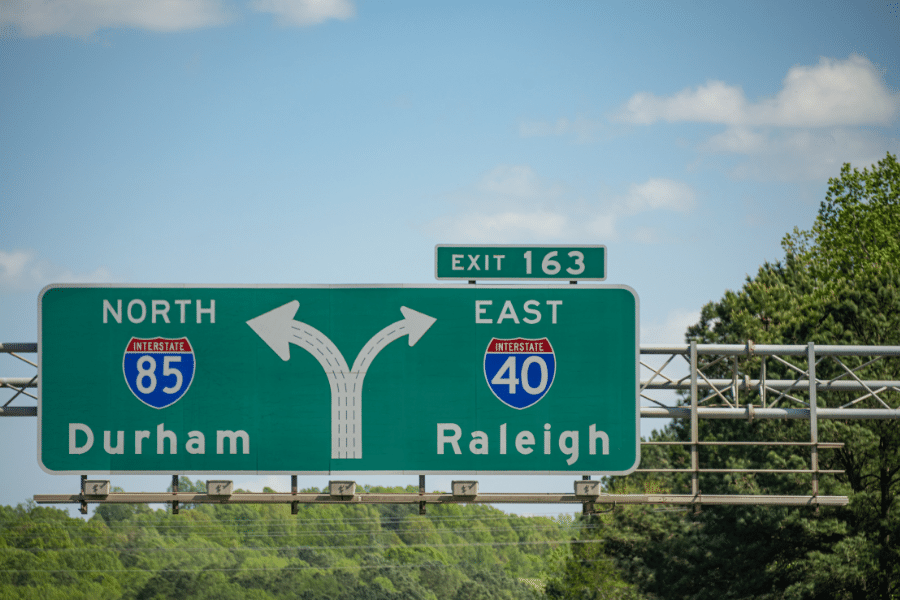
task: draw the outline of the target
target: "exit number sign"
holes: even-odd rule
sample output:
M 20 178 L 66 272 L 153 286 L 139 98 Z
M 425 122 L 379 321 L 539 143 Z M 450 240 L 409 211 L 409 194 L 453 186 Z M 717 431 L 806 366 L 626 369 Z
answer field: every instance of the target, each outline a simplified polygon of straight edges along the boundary
M 435 277 L 439 280 L 497 280 L 502 279 L 525 280 L 572 280 L 601 281 L 606 278 L 606 247 L 601 245 L 586 245 L 570 246 L 554 245 L 536 246 L 514 245 L 442 245 L 435 246 Z

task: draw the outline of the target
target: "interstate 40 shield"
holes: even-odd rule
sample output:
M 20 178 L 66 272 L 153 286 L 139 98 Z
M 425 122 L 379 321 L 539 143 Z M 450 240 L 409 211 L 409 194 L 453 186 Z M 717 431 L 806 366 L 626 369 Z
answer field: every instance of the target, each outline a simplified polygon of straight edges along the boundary
M 535 339 L 502 339 L 492 338 L 485 353 L 484 364 L 485 376 L 492 392 L 501 402 L 515 409 L 525 409 L 535 404 L 547 394 L 553 382 L 556 366 L 555 356 L 550 342 L 547 338 Z

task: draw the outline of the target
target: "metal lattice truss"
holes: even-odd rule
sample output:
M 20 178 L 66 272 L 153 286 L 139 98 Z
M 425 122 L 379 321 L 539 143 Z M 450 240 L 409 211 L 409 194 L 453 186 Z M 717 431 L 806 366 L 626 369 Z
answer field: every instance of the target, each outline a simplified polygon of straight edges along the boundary
M 602 494 L 589 497 L 576 494 L 481 494 L 463 497 L 437 493 L 425 493 L 424 476 L 420 476 L 419 494 L 357 494 L 348 498 L 298 493 L 295 475 L 291 494 L 238 494 L 225 498 L 177 491 L 177 478 L 173 479 L 173 493 L 113 494 L 100 498 L 81 493 L 34 496 L 38 503 L 80 503 L 84 513 L 89 503 L 171 502 L 177 513 L 178 502 L 205 503 L 289 503 L 295 511 L 299 503 L 417 503 L 423 513 L 427 504 L 464 503 L 581 503 L 585 513 L 594 513 L 596 504 L 655 504 L 699 506 L 703 504 L 762 504 L 794 506 L 845 505 L 849 500 L 844 496 L 819 496 L 819 475 L 834 475 L 843 471 L 819 469 L 818 450 L 843 446 L 839 443 L 818 441 L 819 419 L 900 419 L 900 380 L 869 379 L 866 374 L 879 372 L 887 361 L 900 361 L 900 346 L 758 345 L 691 344 L 675 346 L 641 346 L 640 418 L 690 419 L 692 439 L 688 442 L 641 442 L 645 445 L 681 445 L 690 447 L 691 467 L 682 469 L 638 469 L 638 473 L 691 473 L 691 494 Z M 700 448 L 714 445 L 743 446 L 797 446 L 809 448 L 810 469 L 700 469 Z M 698 419 L 797 419 L 810 421 L 810 441 L 700 441 Z M 811 476 L 811 494 L 795 496 L 755 495 L 702 495 L 699 475 L 727 473 L 766 474 L 806 474 Z M 37 374 L 18 377 L 0 377 L 0 388 L 9 391 L 10 398 L 0 397 L 0 416 L 37 416 L 37 407 L 27 400 L 37 398 L 29 390 L 38 386 L 39 378 Z M 36 364 L 20 355 L 37 352 L 37 344 L 0 344 L 0 351 L 38 370 Z
M 844 444 L 820 442 L 818 436 L 818 419 L 900 419 L 898 396 L 900 381 L 863 379 L 862 374 L 878 370 L 878 362 L 900 358 L 899 346 L 755 345 L 751 341 L 744 345 L 691 344 L 673 347 L 641 347 L 641 368 L 650 372 L 649 378 L 641 382 L 641 418 L 689 418 L 691 423 L 691 442 L 643 442 L 648 445 L 684 444 L 690 446 L 691 464 L 690 469 L 638 469 L 644 472 L 691 473 L 691 495 L 701 497 L 700 473 L 758 473 L 811 474 L 811 503 L 820 504 L 819 476 L 839 474 L 844 471 L 819 469 L 819 449 L 838 448 Z M 810 469 L 700 469 L 700 447 L 710 445 L 730 445 L 808 446 L 810 450 Z M 810 442 L 769 441 L 713 442 L 699 440 L 699 418 L 714 419 L 802 419 L 810 422 Z M 671 376 L 667 371 L 678 358 L 687 363 L 687 373 Z M 650 395 L 659 393 L 678 394 L 675 404 L 666 404 Z M 789 374 L 793 379 L 771 379 L 766 375 L 770 365 L 775 372 Z M 710 374 L 730 371 L 731 379 L 716 378 Z M 829 378 L 817 377 L 817 373 L 836 373 Z M 751 380 L 751 369 L 757 370 L 758 378 Z M 837 402 L 827 402 L 833 398 L 842 398 Z M 893 407 L 887 399 L 892 394 Z
M 900 357 L 900 346 L 758 345 L 749 342 L 743 345 L 705 344 L 692 343 L 680 346 L 645 346 L 641 348 L 642 379 L 640 389 L 642 418 L 690 418 L 695 404 L 700 418 L 729 419 L 780 418 L 809 420 L 811 411 L 820 419 L 899 419 L 900 413 L 894 400 L 894 407 L 884 398 L 887 393 L 900 391 L 900 381 L 864 379 L 861 374 L 876 367 L 879 362 L 891 357 Z M 810 401 L 821 394 L 839 392 L 858 395 L 835 407 L 819 407 Z M 690 405 L 674 406 L 672 392 L 690 392 Z M 773 366 L 778 372 L 791 374 L 793 379 L 772 379 L 766 374 Z M 816 375 L 826 366 L 837 375 L 826 379 Z M 712 377 L 709 373 L 727 371 L 733 375 L 727 379 Z M 659 392 L 668 392 L 668 402 L 660 399 Z
M 26 358 L 22 354 L 37 353 L 37 343 L 0 343 L 0 355 L 5 355 L 18 360 L 17 366 L 24 367 L 25 372 L 34 368 L 33 375 L 21 377 L 0 377 L 0 390 L 9 392 L 9 398 L 0 397 L 0 416 L 37 416 L 36 406 L 26 403 L 28 398 L 36 400 L 37 396 L 28 389 L 37 388 L 38 376 L 36 363 Z

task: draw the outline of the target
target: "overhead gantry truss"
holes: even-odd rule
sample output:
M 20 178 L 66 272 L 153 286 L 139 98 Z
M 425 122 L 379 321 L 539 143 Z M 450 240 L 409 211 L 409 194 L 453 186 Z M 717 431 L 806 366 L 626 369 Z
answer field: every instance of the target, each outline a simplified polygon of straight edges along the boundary
M 819 420 L 900 419 L 900 379 L 870 379 L 864 375 L 877 369 L 879 361 L 900 360 L 900 346 L 754 345 L 697 344 L 693 342 L 679 346 L 641 346 L 640 418 L 690 419 L 691 440 L 682 442 L 644 441 L 643 446 L 680 445 L 690 448 L 691 466 L 683 469 L 638 469 L 637 473 L 690 473 L 691 494 L 605 494 L 599 491 L 586 496 L 582 494 L 480 494 L 469 496 L 425 492 L 424 476 L 420 476 L 419 494 L 355 494 L 350 497 L 297 493 L 296 476 L 292 477 L 292 493 L 242 493 L 218 496 L 177 491 L 177 478 L 173 479 L 175 492 L 161 493 L 111 493 L 100 497 L 83 493 L 34 496 L 37 503 L 80 503 L 85 511 L 87 503 L 179 503 L 288 503 L 295 509 L 299 503 L 417 503 L 423 513 L 427 504 L 463 503 L 581 503 L 586 513 L 594 512 L 597 504 L 658 504 L 677 505 L 740 504 L 797 506 L 846 505 L 846 496 L 820 496 L 819 477 L 843 472 L 819 469 L 819 450 L 842 447 L 840 443 L 819 441 L 818 426 Z M 795 446 L 809 451 L 809 469 L 737 469 L 700 467 L 701 448 L 712 446 Z M 785 419 L 810 421 L 809 441 L 745 441 L 729 442 L 700 440 L 699 419 Z M 702 495 L 700 475 L 735 474 L 803 474 L 812 476 L 810 494 L 794 496 L 768 495 Z M 39 373 L 31 375 L 0 378 L 0 387 L 10 392 L 7 399 L 0 398 L 0 417 L 37 416 L 37 406 L 28 401 L 37 397 L 30 391 L 39 385 Z M 38 365 L 21 355 L 38 352 L 35 343 L 0 343 L 0 351 L 37 370 Z M 771 378 L 770 372 L 781 374 L 779 378 Z

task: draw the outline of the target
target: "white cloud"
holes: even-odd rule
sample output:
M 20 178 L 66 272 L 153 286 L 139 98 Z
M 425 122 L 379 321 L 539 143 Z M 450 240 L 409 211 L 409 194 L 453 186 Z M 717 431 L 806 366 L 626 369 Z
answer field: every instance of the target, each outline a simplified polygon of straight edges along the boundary
M 766 135 L 762 133 L 743 126 L 728 127 L 724 132 L 714 135 L 707 141 L 706 146 L 709 150 L 724 152 L 746 154 L 751 154 L 758 153 L 766 149 L 768 142 Z
M 742 155 L 740 162 L 729 169 L 736 179 L 821 181 L 837 174 L 845 161 L 863 168 L 883 157 L 886 150 L 896 152 L 900 141 L 886 137 L 870 127 L 894 124 L 900 112 L 900 93 L 888 89 L 879 70 L 865 57 L 854 54 L 845 60 L 822 58 L 813 66 L 798 65 L 789 69 L 780 91 L 773 97 L 753 102 L 747 100 L 742 89 L 719 81 L 713 81 L 693 89 L 686 89 L 671 96 L 659 97 L 649 93 L 639 93 L 630 98 L 617 118 L 636 124 L 650 124 L 658 121 L 715 123 L 728 126 L 724 131 L 714 134 L 699 146 L 700 150 L 713 153 Z
M 201 28 L 221 25 L 229 20 L 219 0 L 12 0 L 4 3 L 0 16 L 0 25 L 10 24 L 18 28 L 21 35 L 31 37 L 59 34 L 80 37 L 90 35 L 103 28 L 129 27 L 160 32 L 168 32 Z
M 642 244 L 653 244 L 660 243 L 664 238 L 656 228 L 642 226 L 637 228 L 632 232 L 631 239 Z
M 635 215 L 658 211 L 690 211 L 695 204 L 695 194 L 689 185 L 669 179 L 651 179 L 641 184 L 633 185 L 625 196 L 604 201 L 589 202 L 573 197 L 573 192 L 562 185 L 544 183 L 528 165 L 499 166 L 485 175 L 470 189 L 459 194 L 467 208 L 432 220 L 423 226 L 426 231 L 439 239 L 476 243 L 507 243 L 531 241 L 549 242 L 558 241 L 593 243 L 614 241 L 620 237 L 618 229 L 624 219 Z M 633 237 L 640 242 L 656 239 L 645 231 Z
M 735 124 L 741 122 L 746 112 L 746 102 L 742 89 L 717 81 L 712 81 L 694 90 L 686 89 L 670 97 L 663 98 L 644 92 L 636 94 L 628 100 L 618 119 L 635 124 L 648 125 L 660 120 L 671 122 L 681 121 L 705 122 Z
M 355 6 L 348 0 L 253 0 L 249 5 L 251 9 L 259 12 L 270 13 L 276 16 L 279 23 L 283 25 L 306 26 L 318 24 L 330 19 L 347 19 L 355 16 Z
M 613 213 L 603 213 L 595 214 L 588 218 L 584 223 L 584 231 L 590 238 L 606 240 L 612 241 L 617 239 L 618 235 L 616 230 L 617 216 Z
M 560 211 L 566 191 L 561 185 L 545 183 L 528 165 L 500 165 L 481 177 L 472 188 L 461 192 L 462 204 L 471 207 L 452 215 L 446 215 L 433 220 L 425 225 L 425 229 L 444 239 L 481 243 L 489 242 L 506 243 L 522 240 L 550 241 L 566 237 L 572 232 L 575 225 L 565 211 Z
M 535 199 L 542 195 L 549 195 L 550 191 L 541 189 L 541 183 L 537 175 L 530 167 L 523 165 L 503 165 L 494 169 L 481 178 L 476 187 L 481 191 L 495 196 L 510 197 L 517 199 Z
M 691 187 L 683 183 L 668 179 L 651 179 L 641 184 L 633 184 L 630 188 L 626 203 L 627 209 L 633 213 L 645 212 L 652 210 L 668 210 L 680 212 L 686 212 L 692 209 L 695 203 L 695 195 Z
M 853 54 L 845 61 L 823 58 L 814 66 L 795 65 L 787 72 L 782 88 L 775 97 L 752 103 L 747 100 L 742 89 L 719 81 L 711 81 L 694 89 L 685 89 L 671 96 L 661 97 L 645 92 L 636 94 L 626 102 L 618 118 L 627 122 L 647 125 L 658 121 L 719 123 L 734 126 L 824 127 L 859 125 L 887 125 L 893 123 L 900 111 L 900 94 L 888 89 L 880 72 L 867 58 Z
M 731 175 L 737 179 L 799 181 L 824 181 L 838 174 L 842 165 L 847 162 L 858 168 L 868 167 L 884 157 L 886 151 L 897 153 L 900 149 L 900 140 L 888 138 L 873 130 L 857 128 L 801 129 L 778 129 L 761 132 L 743 131 L 739 128 L 729 128 L 724 132 L 709 139 L 701 148 L 710 152 L 743 154 L 744 158 L 731 171 Z
M 34 251 L 22 250 L 8 252 L 0 250 L 0 289 L 20 291 L 31 290 L 38 290 L 48 284 L 53 283 L 110 283 L 118 281 L 112 275 L 108 268 L 102 266 L 89 273 L 78 273 L 53 265 L 46 261 L 38 259 Z
M 844 61 L 821 58 L 817 66 L 796 66 L 790 69 L 784 81 L 784 86 L 775 99 L 764 101 L 752 108 L 751 120 L 757 124 L 768 125 L 811 127 L 858 125 L 887 125 L 893 122 L 900 108 L 900 94 L 891 92 L 886 86 L 882 75 L 867 58 L 854 54 Z

